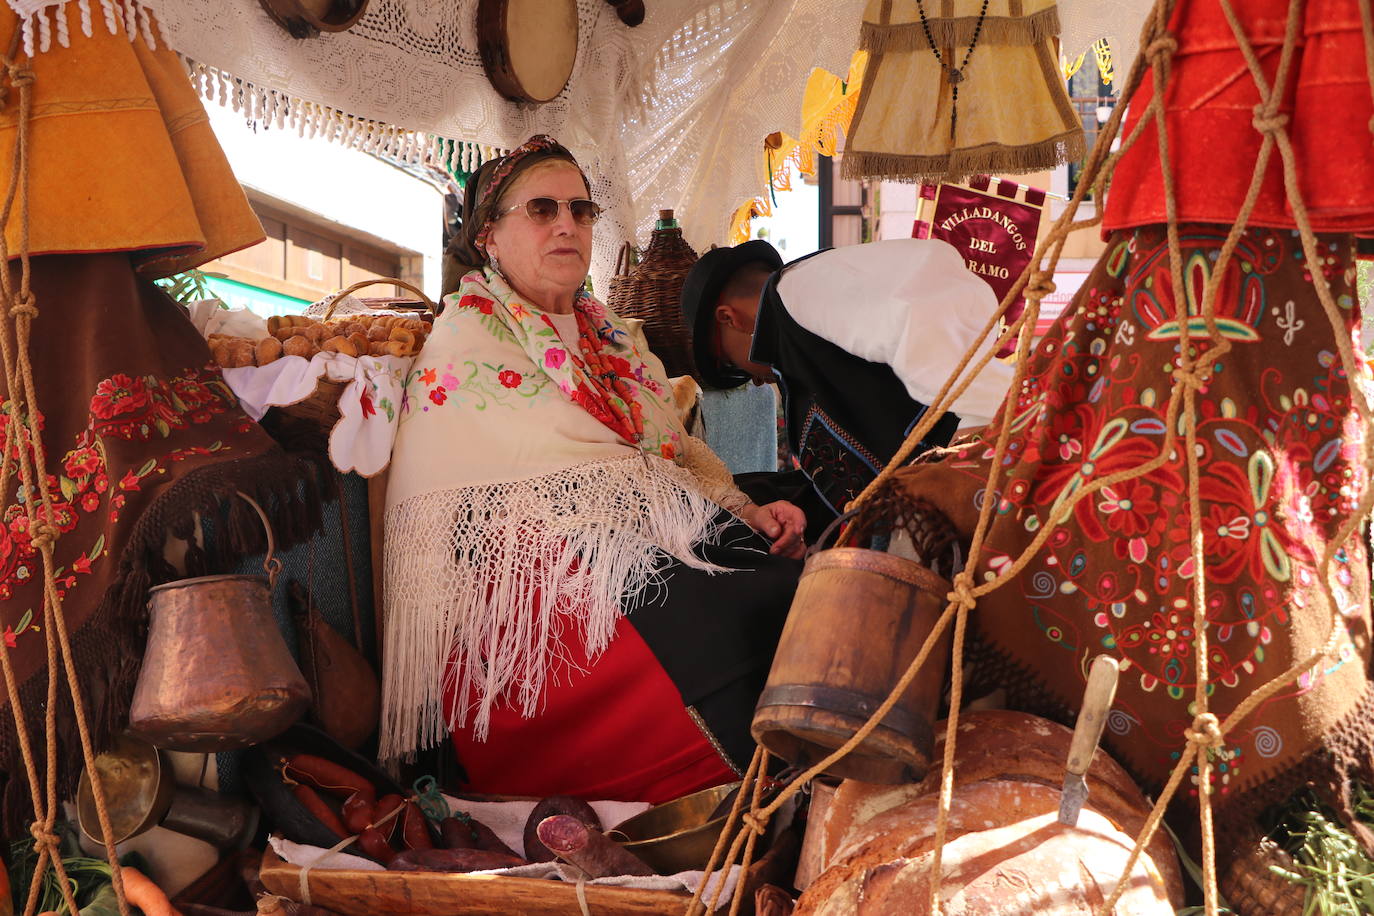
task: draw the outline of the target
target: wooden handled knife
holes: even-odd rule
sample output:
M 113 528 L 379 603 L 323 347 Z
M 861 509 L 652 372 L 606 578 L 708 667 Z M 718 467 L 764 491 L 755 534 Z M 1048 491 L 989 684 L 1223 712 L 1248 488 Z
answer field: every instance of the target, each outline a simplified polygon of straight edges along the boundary
M 1076 825 L 1080 811 L 1089 796 L 1085 776 L 1099 742 L 1117 687 L 1119 671 L 1118 659 L 1100 654 L 1094 659 L 1090 669 L 1083 700 L 1073 734 L 1063 785 L 1059 813 L 1059 821 L 1070 826 Z

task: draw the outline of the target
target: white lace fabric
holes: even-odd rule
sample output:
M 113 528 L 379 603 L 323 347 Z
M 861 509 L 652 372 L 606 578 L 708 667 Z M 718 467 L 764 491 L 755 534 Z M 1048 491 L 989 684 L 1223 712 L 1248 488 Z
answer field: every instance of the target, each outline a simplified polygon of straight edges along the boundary
M 556 137 L 578 155 L 607 214 L 597 229 L 592 274 L 598 288 L 606 289 L 621 242 L 646 237 L 659 208 L 675 208 L 689 243 L 699 250 L 726 240 L 730 212 L 766 184 L 758 145 L 772 131 L 799 132 L 804 85 L 815 66 L 843 74 L 857 42 L 864 0 L 651 0 L 643 25 L 627 29 L 604 0 L 578 0 L 579 44 L 574 72 L 562 95 L 542 106 L 518 105 L 500 98 L 483 74 L 475 33 L 476 0 L 375 0 L 351 30 L 298 41 L 272 22 L 257 3 L 214 0 L 7 0 L 42 48 L 64 47 L 90 17 L 150 9 L 156 14 L 162 39 L 183 55 L 203 96 L 227 102 L 264 126 L 289 129 L 415 160 L 438 151 L 437 136 L 505 150 L 542 131 Z

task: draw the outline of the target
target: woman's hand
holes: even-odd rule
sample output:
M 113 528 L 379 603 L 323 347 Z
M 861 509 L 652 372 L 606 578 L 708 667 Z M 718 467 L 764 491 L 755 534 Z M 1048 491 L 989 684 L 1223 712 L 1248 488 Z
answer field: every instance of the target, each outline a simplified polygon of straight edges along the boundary
M 780 500 L 760 506 L 750 505 L 741 511 L 740 516 L 754 530 L 772 540 L 771 554 L 800 560 L 804 555 L 806 546 L 803 537 L 807 521 L 802 510 L 790 502 Z

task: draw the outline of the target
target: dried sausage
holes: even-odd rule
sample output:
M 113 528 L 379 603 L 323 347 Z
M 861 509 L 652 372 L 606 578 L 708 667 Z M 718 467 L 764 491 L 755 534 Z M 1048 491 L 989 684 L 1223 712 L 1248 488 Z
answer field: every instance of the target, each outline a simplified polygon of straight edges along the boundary
M 328 828 L 341 839 L 350 835 L 338 816 L 313 789 L 308 786 L 298 784 L 292 788 L 293 794 L 311 816 Z
M 342 804 L 343 822 L 351 834 L 360 834 L 373 822 L 375 805 L 370 797 L 355 792 Z
M 432 849 L 434 845 L 428 827 L 426 818 L 414 802 L 406 802 L 403 815 L 404 821 L 402 831 L 405 848 L 415 850 Z
M 449 849 L 464 849 L 477 848 L 476 836 L 475 832 L 469 824 L 456 817 L 449 817 L 440 822 L 440 829 L 445 847 Z
M 566 815 L 558 815 L 544 819 L 536 829 L 540 840 L 559 857 L 583 870 L 591 879 L 624 875 L 648 876 L 656 873 L 647 864 L 596 829 L 588 827 L 576 818 Z
M 388 794 L 380 799 L 375 806 L 372 823 L 386 839 L 391 840 L 402 817 L 398 815 L 387 820 L 388 816 L 404 805 L 404 799 L 399 794 Z
M 389 865 L 389 869 L 403 871 L 467 872 L 506 868 L 527 864 L 524 860 L 497 852 L 473 849 L 416 849 L 398 853 Z
M 388 865 L 393 860 L 397 853 L 389 844 L 381 832 L 376 827 L 366 827 L 358 836 L 357 844 L 363 853 L 384 865 Z
M 376 798 L 376 790 L 368 780 L 347 768 L 318 756 L 302 753 L 297 753 L 288 759 L 287 764 L 293 774 L 303 778 L 305 782 L 342 799 L 358 793 L 372 799 Z
M 601 821 L 592 807 L 584 800 L 564 795 L 547 797 L 535 806 L 526 822 L 523 834 L 523 845 L 526 858 L 532 862 L 542 862 L 551 861 L 557 857 L 539 839 L 537 833 L 538 825 L 546 818 L 560 814 L 573 816 L 588 826 L 598 829 L 602 827 Z

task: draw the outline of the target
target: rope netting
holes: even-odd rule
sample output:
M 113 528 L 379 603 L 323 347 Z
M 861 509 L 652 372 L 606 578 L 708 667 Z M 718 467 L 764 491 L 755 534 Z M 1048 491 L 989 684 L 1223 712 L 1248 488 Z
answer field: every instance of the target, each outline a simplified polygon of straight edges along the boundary
M 55 822 L 62 809 L 57 787 L 57 717 L 60 670 L 65 672 L 66 681 L 121 916 L 130 916 L 115 848 L 100 772 L 94 765 L 95 754 L 56 578 L 54 547 L 60 534 L 48 486 L 47 459 L 41 436 L 41 415 L 30 359 L 31 331 L 40 310 L 30 284 L 29 208 L 30 123 L 33 112 L 34 73 L 18 52 L 18 29 L 14 42 L 0 61 L 7 86 L 0 86 L 0 106 L 18 104 L 11 173 L 0 214 L 0 353 L 10 405 L 0 475 L 0 512 L 8 511 L 16 464 L 19 475 L 18 499 L 34 546 L 42 558 L 47 681 L 43 769 L 36 764 L 34 750 L 7 643 L 0 639 L 0 665 L 35 814 L 30 828 L 37 856 L 23 916 L 35 916 L 49 865 L 53 868 L 67 912 L 78 913 L 73 884 L 63 866 Z M 17 251 L 11 253 L 5 231 L 12 217 L 18 230 Z M 18 262 L 17 282 L 12 259 Z
M 1158 797 L 1114 889 L 1097 912 L 1111 913 L 1188 770 L 1196 765 L 1205 913 L 1219 913 L 1211 789 L 1212 753 L 1241 721 L 1269 698 L 1334 654 L 1342 631 L 1339 608 L 1331 587 L 1331 564 L 1340 547 L 1353 536 L 1374 505 L 1374 437 L 1364 436 L 1362 461 L 1367 485 L 1361 500 L 1326 545 L 1319 562 L 1320 597 L 1329 631 L 1323 646 L 1255 690 L 1222 721 L 1209 710 L 1207 583 L 1202 527 L 1196 397 L 1232 344 L 1219 330 L 1216 315 L 1217 290 L 1247 226 L 1275 149 L 1281 158 L 1284 192 L 1291 209 L 1314 290 L 1332 329 L 1341 364 L 1351 384 L 1352 405 L 1367 427 L 1370 414 L 1356 355 L 1326 277 L 1319 268 L 1317 242 L 1301 192 L 1287 115 L 1279 109 L 1291 76 L 1304 0 L 1289 0 L 1284 37 L 1272 86 L 1229 0 L 1218 0 L 1261 99 L 1251 123 L 1262 139 L 1247 192 L 1203 291 L 1199 311 L 1211 346 L 1201 364 L 1202 348 L 1180 347 L 1166 411 L 1165 435 L 1157 453 L 1143 463 L 1096 479 L 1079 490 L 1044 521 L 1033 540 L 1011 564 L 980 586 L 974 579 L 997 499 L 983 499 L 964 569 L 954 579 L 948 603 L 922 647 L 882 703 L 848 741 L 791 781 L 767 806 L 759 807 L 757 786 L 766 777 L 768 752 L 757 748 L 739 798 L 753 785 L 755 802 L 746 812 L 738 801 L 707 866 L 707 874 L 737 863 L 748 869 L 756 841 L 774 815 L 808 783 L 859 746 L 896 705 L 954 620 L 951 686 L 926 913 L 940 913 L 942 855 L 953 791 L 953 768 L 963 688 L 963 650 L 968 616 L 980 598 L 1015 580 L 1081 499 L 1163 467 L 1177 447 L 1181 426 L 1185 448 L 1190 550 L 1196 570 L 1192 591 L 1196 683 L 1193 722 L 1184 734 L 1187 744 Z M 991 346 L 975 364 L 973 357 L 1011 305 L 1024 293 L 1026 309 L 1000 336 L 999 345 L 1016 337 L 1016 366 L 1010 392 L 1021 390 L 1042 298 L 1054 291 L 1053 277 L 1069 234 L 1101 224 L 1107 182 L 1117 164 L 1151 124 L 1155 125 L 1166 207 L 1166 228 L 1173 302 L 1185 303 L 1175 189 L 1164 100 L 1178 43 L 1166 28 L 1175 0 L 1157 0 L 1142 29 L 1141 49 L 1121 90 L 1121 99 L 1088 156 L 1076 192 L 1024 270 L 892 461 L 850 506 L 864 506 L 902 469 L 925 437 L 1001 346 Z M 1014 397 L 1004 401 L 984 492 L 998 492 L 1010 435 Z M 1370 0 L 1359 0 L 1369 84 L 1374 93 L 1374 28 Z M 1114 151 L 1130 102 L 1144 106 L 1140 120 Z M 1099 204 L 1091 218 L 1075 218 L 1090 188 Z M 1135 99 L 1148 66 L 1153 78 L 1149 99 Z M 700 887 L 687 908 L 688 916 L 704 912 Z M 738 913 L 742 895 L 736 893 L 729 913 Z M 745 827 L 726 844 L 739 820 Z M 719 899 L 719 887 L 709 905 L 713 911 Z

